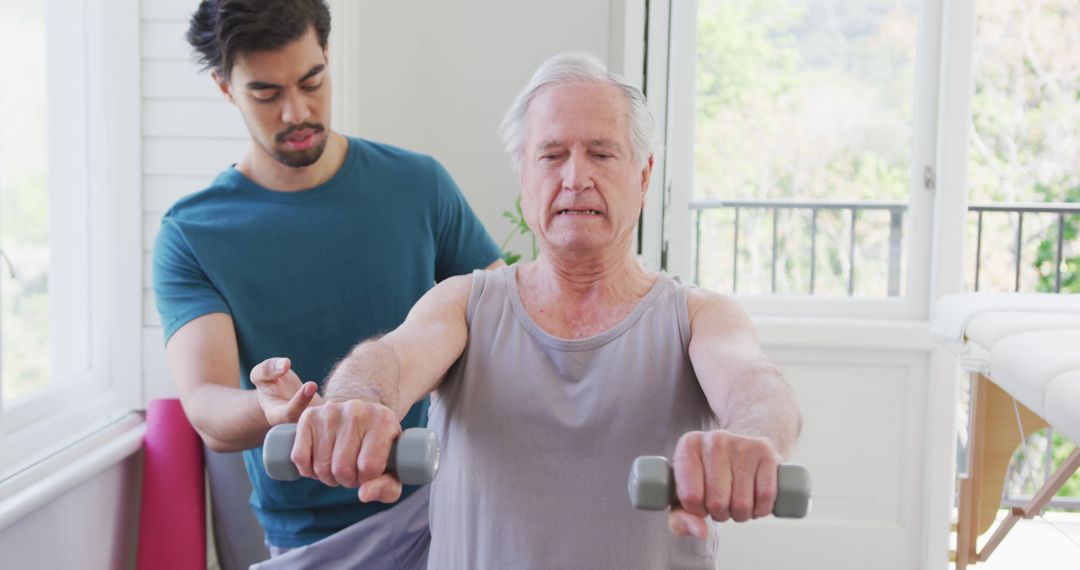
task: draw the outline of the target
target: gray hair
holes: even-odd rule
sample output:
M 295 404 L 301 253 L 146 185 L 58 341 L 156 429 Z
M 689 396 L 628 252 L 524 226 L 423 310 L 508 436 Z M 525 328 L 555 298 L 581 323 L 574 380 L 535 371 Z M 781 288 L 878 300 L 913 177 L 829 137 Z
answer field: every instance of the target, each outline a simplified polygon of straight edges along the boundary
M 500 128 L 505 152 L 511 161 L 515 172 L 520 172 L 526 127 L 526 115 L 529 105 L 541 90 L 549 86 L 594 81 L 607 83 L 618 88 L 626 98 L 630 108 L 629 119 L 630 137 L 635 160 L 643 167 L 649 158 L 656 151 L 653 138 L 655 120 L 640 89 L 626 81 L 622 76 L 608 71 L 600 59 L 588 52 L 557 54 L 541 64 L 530 81 L 519 94 L 502 121 Z

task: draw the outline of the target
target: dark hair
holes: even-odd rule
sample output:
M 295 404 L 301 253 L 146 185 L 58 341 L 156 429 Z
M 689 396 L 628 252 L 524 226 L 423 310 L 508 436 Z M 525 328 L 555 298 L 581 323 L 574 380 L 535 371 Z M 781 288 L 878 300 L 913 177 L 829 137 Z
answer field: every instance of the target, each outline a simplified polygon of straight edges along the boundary
M 194 49 L 193 55 L 205 70 L 214 70 L 224 78 L 228 79 L 237 54 L 251 52 L 276 50 L 303 36 L 313 25 L 321 47 L 326 49 L 330 27 L 330 13 L 323 0 L 203 0 L 192 16 L 186 36 L 188 42 Z

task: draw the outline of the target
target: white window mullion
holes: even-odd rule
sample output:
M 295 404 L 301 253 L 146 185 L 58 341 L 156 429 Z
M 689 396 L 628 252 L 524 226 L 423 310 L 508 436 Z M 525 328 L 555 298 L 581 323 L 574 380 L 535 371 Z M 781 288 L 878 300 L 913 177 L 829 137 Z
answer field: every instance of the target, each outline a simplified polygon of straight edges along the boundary
M 130 410 L 143 407 L 142 374 L 142 302 L 143 296 L 141 114 L 141 28 L 139 0 L 88 0 L 90 8 L 88 16 L 92 76 L 110 78 L 90 84 L 92 106 L 100 111 L 91 114 L 91 173 L 89 185 L 91 200 L 95 261 L 91 268 L 92 288 L 92 369 L 99 374 L 97 384 L 114 392 L 118 405 Z
M 670 20 L 657 27 L 657 40 L 663 39 L 663 44 L 650 42 L 650 45 L 668 45 L 665 74 L 668 83 L 663 90 L 657 89 L 656 93 L 663 93 L 662 107 L 666 113 L 665 135 L 667 150 L 665 157 L 666 193 L 664 213 L 664 238 L 666 242 L 666 268 L 668 272 L 681 276 L 686 283 L 694 280 L 692 217 L 689 206 L 694 182 L 694 133 L 696 113 L 695 95 L 696 90 L 697 26 L 698 1 L 694 0 L 671 2 Z
M 918 26 L 917 75 L 915 83 L 915 101 L 912 161 L 909 183 L 910 195 L 906 228 L 908 245 L 906 271 L 908 299 L 912 309 L 911 317 L 923 320 L 929 319 L 929 304 L 934 215 L 934 198 L 937 191 L 939 102 L 939 97 L 942 92 L 940 69 L 942 37 L 942 0 L 925 0 L 920 4 Z
M 935 217 L 932 228 L 934 245 L 931 265 L 933 278 L 929 296 L 931 300 L 963 290 L 963 268 L 968 188 L 967 184 L 969 141 L 973 87 L 973 51 L 975 32 L 975 6 L 971 0 L 944 3 L 942 10 L 942 46 L 940 63 L 939 126 L 937 132 L 937 188 L 934 198 Z
M 90 286 L 91 241 L 89 219 L 89 198 L 87 189 L 89 133 L 87 123 L 88 108 L 87 67 L 84 63 L 87 44 L 85 2 L 67 2 L 60 0 L 48 0 L 45 5 L 48 162 L 49 261 L 48 282 L 50 358 L 49 384 L 58 383 L 90 368 Z

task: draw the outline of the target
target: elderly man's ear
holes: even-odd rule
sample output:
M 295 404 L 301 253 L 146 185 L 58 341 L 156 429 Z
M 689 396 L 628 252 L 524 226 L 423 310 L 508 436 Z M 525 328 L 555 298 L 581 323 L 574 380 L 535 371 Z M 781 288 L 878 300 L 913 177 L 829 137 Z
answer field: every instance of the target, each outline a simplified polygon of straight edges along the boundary
M 644 209 L 646 196 L 648 189 L 654 162 L 654 156 L 650 155 L 645 166 L 642 171 L 641 177 L 642 191 L 642 195 L 641 200 Z

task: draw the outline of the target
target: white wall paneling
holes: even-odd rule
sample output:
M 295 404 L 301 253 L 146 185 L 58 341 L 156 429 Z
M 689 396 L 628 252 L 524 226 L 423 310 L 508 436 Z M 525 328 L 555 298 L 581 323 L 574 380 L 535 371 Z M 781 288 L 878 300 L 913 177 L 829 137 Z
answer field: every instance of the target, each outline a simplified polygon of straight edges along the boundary
M 766 344 L 766 351 L 781 367 L 794 388 L 805 417 L 800 442 L 790 461 L 805 465 L 812 474 L 814 503 L 810 517 L 801 521 L 766 519 L 743 525 L 724 524 L 720 529 L 722 560 L 734 568 L 782 569 L 795 567 L 840 569 L 873 567 L 880 570 L 917 568 L 922 534 L 920 502 L 912 499 L 922 495 L 928 362 L 927 353 L 865 348 L 855 352 L 845 348 L 812 348 L 807 341 L 797 346 Z
M 135 568 L 141 463 L 142 456 L 140 452 L 102 471 L 56 499 L 27 515 L 0 534 L 0 555 L 4 568 L 28 570 L 45 570 L 65 568 Z
M 213 177 L 239 159 L 247 149 L 250 143 L 249 139 L 237 137 L 228 138 L 186 137 L 173 136 L 167 137 L 152 137 L 143 135 L 143 161 L 144 175 L 196 176 Z M 192 193 L 203 188 L 194 188 Z
M 146 118 L 143 125 L 143 134 L 148 137 L 181 137 L 191 139 L 238 139 L 238 133 L 245 133 L 242 118 L 233 106 L 223 101 L 212 100 L 158 99 L 149 99 L 144 102 L 143 110 Z M 222 162 L 225 157 L 219 157 L 217 162 Z

